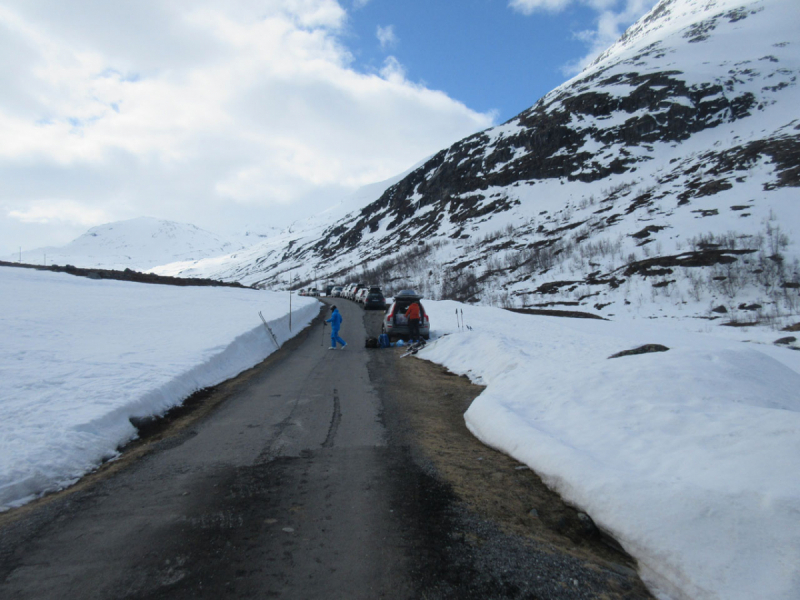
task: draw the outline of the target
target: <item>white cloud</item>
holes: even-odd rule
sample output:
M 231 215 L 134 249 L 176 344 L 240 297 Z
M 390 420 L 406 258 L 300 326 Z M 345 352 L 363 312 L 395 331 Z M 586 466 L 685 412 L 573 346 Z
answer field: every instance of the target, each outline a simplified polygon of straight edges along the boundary
M 48 224 L 61 222 L 88 227 L 100 224 L 108 220 L 108 216 L 102 209 L 88 208 L 80 203 L 72 200 L 57 200 L 42 200 L 33 202 L 27 205 L 24 210 L 19 211 L 15 210 L 9 211 L 8 216 L 24 223 Z
M 377 26 L 376 36 L 380 43 L 382 50 L 397 45 L 398 39 L 395 34 L 393 26 L 389 25 L 385 27 Z
M 370 0 L 353 0 L 353 8 L 358 9 L 362 8 L 368 4 L 369 4 Z
M 577 32 L 574 37 L 584 42 L 588 48 L 587 53 L 582 57 L 568 63 L 561 68 L 564 74 L 570 76 L 577 74 L 620 37 L 624 30 L 653 7 L 658 0 L 509 0 L 508 6 L 514 10 L 528 16 L 538 11 L 559 12 L 574 4 L 583 4 L 597 12 L 596 25 L 594 29 Z
M 180 0 L 141 0 L 134 3 L 110 3 L 103 0 L 38 0 L 6 0 L 0 10 L 0 195 L 1 254 L 35 244 L 26 225 L 24 239 L 14 239 L 14 223 L 85 219 L 122 219 L 145 214 L 196 223 L 209 229 L 236 220 L 283 221 L 327 204 L 333 194 L 387 178 L 454 141 L 492 124 L 495 115 L 473 111 L 442 93 L 408 81 L 402 65 L 390 56 L 379 74 L 363 74 L 352 68 L 353 58 L 344 42 L 346 13 L 335 0 L 198 0 L 188 5 Z
M 565 75 L 570 76 L 578 74 L 605 50 L 617 41 L 627 28 L 647 12 L 656 4 L 657 0 L 626 0 L 624 7 L 617 11 L 609 9 L 606 4 L 596 0 L 592 5 L 599 10 L 595 29 L 578 32 L 574 36 L 586 43 L 588 50 L 584 56 L 563 66 L 562 71 Z
M 393 56 L 388 56 L 385 60 L 382 68 L 380 72 L 382 78 L 387 81 L 402 85 L 409 85 L 406 79 L 406 71 L 402 64 Z
M 526 15 L 530 15 L 537 11 L 541 10 L 553 12 L 557 12 L 566 8 L 569 4 L 573 3 L 573 0 L 510 0 L 508 5 L 514 10 Z

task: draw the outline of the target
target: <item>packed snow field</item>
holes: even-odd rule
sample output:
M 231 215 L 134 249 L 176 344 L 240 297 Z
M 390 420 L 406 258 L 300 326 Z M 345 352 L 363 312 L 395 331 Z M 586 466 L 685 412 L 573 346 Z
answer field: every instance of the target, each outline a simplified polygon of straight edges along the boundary
M 152 285 L 115 281 L 99 281 L 63 274 L 0 266 L 0 482 L 0 510 L 23 504 L 40 494 L 62 488 L 117 454 L 118 447 L 135 438 L 137 433 L 128 418 L 161 415 L 199 389 L 218 384 L 259 363 L 277 348 L 257 314 L 261 311 L 281 344 L 302 329 L 318 312 L 319 303 L 310 297 L 293 300 L 292 332 L 289 328 L 288 294 L 241 289 Z
M 774 337 L 774 332 L 742 331 L 719 326 L 713 334 L 690 331 L 692 320 L 658 324 L 642 320 L 606 321 L 521 315 L 496 308 L 469 306 L 445 301 L 425 303 L 437 339 L 417 355 L 488 386 L 464 415 L 468 427 L 480 440 L 528 465 L 567 500 L 589 513 L 599 526 L 612 534 L 639 562 L 641 576 L 659 597 L 674 599 L 800 599 L 800 483 L 795 473 L 800 460 L 800 352 L 760 342 L 734 340 Z M 609 359 L 612 354 L 647 344 L 663 344 L 669 351 Z M 455 310 L 462 310 L 470 330 L 458 329 Z

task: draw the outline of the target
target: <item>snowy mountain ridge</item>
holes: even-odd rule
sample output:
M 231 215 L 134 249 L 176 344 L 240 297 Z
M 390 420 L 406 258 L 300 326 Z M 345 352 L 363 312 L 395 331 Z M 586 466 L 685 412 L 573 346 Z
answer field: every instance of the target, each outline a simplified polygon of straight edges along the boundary
M 797 26 L 800 10 L 792 0 L 663 0 L 581 74 L 552 91 L 527 110 L 503 125 L 475 134 L 443 150 L 359 209 L 327 226 L 301 228 L 238 256 L 235 261 L 209 261 L 183 265 L 179 272 L 240 281 L 264 287 L 284 287 L 290 277 L 297 287 L 316 278 L 362 280 L 391 286 L 416 287 L 429 296 L 514 307 L 583 306 L 606 316 L 634 311 L 644 316 L 657 316 L 665 303 L 693 316 L 707 316 L 720 305 L 733 314 L 743 305 L 774 316 L 796 312 L 800 275 L 798 246 L 800 215 L 796 200 L 800 177 L 800 121 L 794 108 L 800 104 L 800 38 Z
M 711 319 L 724 310 L 732 322 L 778 321 L 798 311 L 800 212 L 796 201 L 800 178 L 800 89 L 796 83 L 800 67 L 800 8 L 791 0 L 663 0 L 585 70 L 506 123 L 463 139 L 395 178 L 363 189 L 331 209 L 265 238 L 254 236 L 240 244 L 211 243 L 207 249 L 151 255 L 134 268 L 150 268 L 158 274 L 213 278 L 266 288 L 303 287 L 315 281 L 361 280 L 391 289 L 413 286 L 429 297 L 521 308 L 577 307 L 606 316 L 628 313 L 645 317 L 663 316 L 664 311 Z
M 144 217 L 104 224 L 94 227 L 65 246 L 43 248 L 22 252 L 22 263 L 39 264 L 46 260 L 48 264 L 71 265 L 90 268 L 147 270 L 158 265 L 179 260 L 199 260 L 207 257 L 227 254 L 246 247 L 246 243 L 251 236 L 249 232 L 242 236 L 242 241 L 233 241 L 190 224 Z M 16 263 L 21 256 L 15 255 L 6 259 Z M 260 241 L 255 233 L 249 243 Z

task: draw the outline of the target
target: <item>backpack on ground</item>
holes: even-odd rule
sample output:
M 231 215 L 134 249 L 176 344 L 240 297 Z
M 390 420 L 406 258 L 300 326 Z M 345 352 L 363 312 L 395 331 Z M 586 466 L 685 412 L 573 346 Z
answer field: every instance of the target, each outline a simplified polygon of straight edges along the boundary
M 379 336 L 378 341 L 378 343 L 380 348 L 389 348 L 391 344 L 390 345 L 390 340 L 388 334 L 384 333 L 383 333 Z
M 379 347 L 378 343 L 378 339 L 373 337 L 368 337 L 365 342 L 365 347 L 368 348 L 377 348 Z

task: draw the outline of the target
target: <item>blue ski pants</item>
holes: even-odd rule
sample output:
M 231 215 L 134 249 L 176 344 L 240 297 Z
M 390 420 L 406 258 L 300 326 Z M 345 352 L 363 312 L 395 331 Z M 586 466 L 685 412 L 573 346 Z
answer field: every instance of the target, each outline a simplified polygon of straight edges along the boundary
M 345 341 L 339 337 L 338 332 L 339 334 L 339 329 L 332 329 L 331 338 L 331 347 L 336 347 L 337 342 L 343 346 L 347 345 Z

